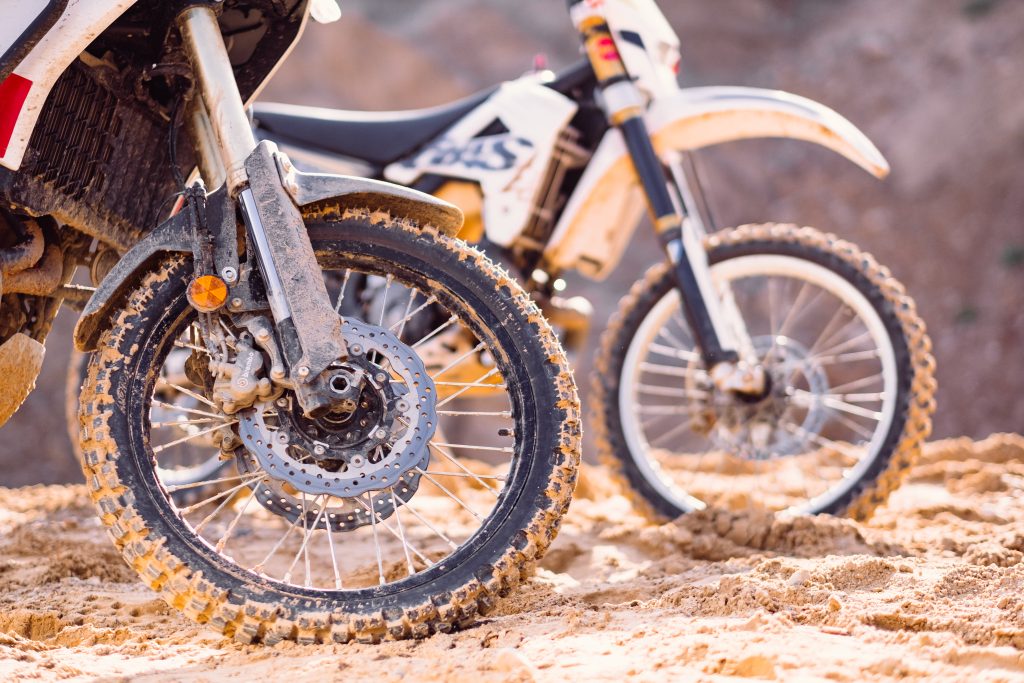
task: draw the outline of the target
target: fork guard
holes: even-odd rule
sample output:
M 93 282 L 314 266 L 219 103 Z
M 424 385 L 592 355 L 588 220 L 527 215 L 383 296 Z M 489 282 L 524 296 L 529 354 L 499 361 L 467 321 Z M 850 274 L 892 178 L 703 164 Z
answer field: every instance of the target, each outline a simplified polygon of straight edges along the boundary
M 463 214 L 456 206 L 421 192 L 384 182 L 338 175 L 300 173 L 284 160 L 278 165 L 285 188 L 300 208 L 327 202 L 338 204 L 343 208 L 360 208 L 386 212 L 416 221 L 421 227 L 430 226 L 448 235 L 455 235 L 463 224 Z M 192 254 L 194 237 L 188 211 L 181 211 L 160 225 L 133 246 L 115 265 L 100 284 L 84 308 L 74 330 L 74 342 L 77 349 L 84 352 L 95 351 L 99 336 L 114 307 L 121 302 L 137 279 L 167 254 L 178 253 Z M 212 205 L 218 192 L 208 197 Z M 233 212 L 234 200 L 222 200 L 231 202 Z

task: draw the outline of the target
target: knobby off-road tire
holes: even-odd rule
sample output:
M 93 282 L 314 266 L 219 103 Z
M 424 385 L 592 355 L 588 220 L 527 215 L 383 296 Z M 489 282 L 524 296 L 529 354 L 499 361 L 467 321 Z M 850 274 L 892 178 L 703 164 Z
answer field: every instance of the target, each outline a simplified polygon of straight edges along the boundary
M 142 402 L 153 382 L 154 355 L 175 321 L 187 314 L 185 288 L 191 273 L 190 261 L 180 256 L 168 258 L 143 277 L 113 317 L 92 359 L 81 399 L 81 436 L 85 474 L 100 515 L 124 558 L 165 601 L 190 617 L 242 642 L 342 642 L 421 637 L 472 622 L 528 576 L 551 543 L 568 508 L 579 465 L 581 433 L 577 392 L 560 345 L 528 296 L 478 251 L 429 229 L 423 230 L 384 214 L 325 207 L 305 217 L 320 263 L 339 257 L 385 273 L 400 273 L 428 283 L 441 301 L 473 314 L 465 324 L 490 342 L 517 417 L 516 449 L 502 494 L 476 533 L 440 562 L 396 582 L 348 590 L 311 589 L 268 578 L 234 564 L 196 536 L 175 512 L 155 476 Z
M 900 484 L 906 472 L 916 460 L 931 429 L 931 417 L 935 408 L 935 363 L 925 325 L 917 313 L 915 304 L 889 270 L 851 243 L 811 228 L 765 223 L 722 231 L 708 237 L 705 243 L 711 265 L 748 255 L 773 254 L 806 260 L 838 274 L 866 298 L 883 323 L 896 356 L 897 392 L 895 410 L 880 450 L 853 486 L 827 505 L 802 510 L 807 513 L 828 513 L 866 520 Z M 693 507 L 665 495 L 638 466 L 637 459 L 646 457 L 641 453 L 631 453 L 624 435 L 620 399 L 626 352 L 646 316 L 675 286 L 667 263 L 651 267 L 624 298 L 601 338 L 592 387 L 595 404 L 590 417 L 600 456 L 636 508 L 652 521 L 662 522 L 692 511 Z

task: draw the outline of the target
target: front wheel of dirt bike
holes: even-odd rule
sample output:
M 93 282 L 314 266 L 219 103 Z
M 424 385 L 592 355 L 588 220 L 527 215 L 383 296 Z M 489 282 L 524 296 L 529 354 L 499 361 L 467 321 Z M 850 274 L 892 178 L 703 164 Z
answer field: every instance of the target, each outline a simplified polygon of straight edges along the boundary
M 929 338 L 910 298 L 884 267 L 851 244 L 809 228 L 780 225 L 753 225 L 714 234 L 706 241 L 712 277 L 723 298 L 745 323 L 752 344 L 745 355 L 766 369 L 769 381 L 764 395 L 739 397 L 718 392 L 705 371 L 684 318 L 671 272 L 664 264 L 653 267 L 623 300 L 602 340 L 597 359 L 594 418 L 601 458 L 616 471 L 639 509 L 654 519 L 670 519 L 705 507 L 841 514 L 864 520 L 896 489 L 930 431 L 935 384 Z
M 185 299 L 192 264 L 183 256 L 169 257 L 140 281 L 111 321 L 91 362 L 82 397 L 81 435 L 86 475 L 103 520 L 128 563 L 174 608 L 240 641 L 375 642 L 383 638 L 421 637 L 469 623 L 525 578 L 553 540 L 570 499 L 578 467 L 580 431 L 576 391 L 562 351 L 531 300 L 480 253 L 455 240 L 377 214 L 321 207 L 308 222 L 312 243 L 339 311 L 355 276 L 383 278 L 386 290 L 364 315 L 343 318 L 350 352 L 330 381 L 331 390 L 346 390 L 338 377 L 363 377 L 356 399 L 317 417 L 306 417 L 289 391 L 265 397 L 252 408 L 226 415 L 205 389 L 210 356 L 251 345 L 244 323 L 225 314 L 201 321 Z M 207 481 L 175 486 L 162 477 L 161 460 L 186 447 L 198 450 L 210 433 L 216 437 L 205 448 L 228 463 Z M 199 405 L 163 401 L 160 391 L 174 383 L 165 366 L 182 347 L 194 354 L 185 364 L 192 385 L 168 387 Z M 204 488 L 216 482 L 216 492 L 186 503 L 173 495 L 182 488 Z M 438 325 L 418 325 L 418 316 L 434 316 L 438 306 L 447 312 Z M 199 428 L 190 435 L 181 431 L 183 421 Z

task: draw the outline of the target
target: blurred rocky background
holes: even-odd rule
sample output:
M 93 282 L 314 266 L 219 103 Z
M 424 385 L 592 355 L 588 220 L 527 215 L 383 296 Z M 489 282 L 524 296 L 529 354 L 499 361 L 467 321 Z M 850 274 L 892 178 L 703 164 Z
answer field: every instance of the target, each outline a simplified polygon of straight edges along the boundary
M 661 6 L 683 40 L 683 85 L 731 84 L 784 89 L 821 101 L 849 117 L 874 140 L 893 165 L 893 176 L 880 183 L 836 155 L 804 143 L 773 141 L 736 143 L 699 154 L 701 167 L 719 226 L 774 220 L 812 225 L 856 242 L 890 267 L 916 299 L 934 340 L 940 388 L 934 434 L 981 437 L 995 431 L 1024 431 L 1024 351 L 1024 1 L 1005 0 L 662 0 Z M 335 25 L 313 26 L 263 94 L 263 99 L 358 109 L 390 109 L 436 105 L 522 74 L 541 53 L 554 69 L 578 59 L 577 43 L 562 3 L 549 0 L 343 0 L 344 19 Z M 0 485 L 79 480 L 65 432 L 63 391 L 72 316 L 64 312 L 51 338 L 41 387 L 3 431 L 0 441 Z M 659 254 L 645 232 L 641 241 L 614 275 L 602 284 L 571 280 L 569 293 L 586 294 L 597 306 L 590 346 L 577 361 L 577 376 L 583 386 L 589 381 L 592 345 L 622 293 Z

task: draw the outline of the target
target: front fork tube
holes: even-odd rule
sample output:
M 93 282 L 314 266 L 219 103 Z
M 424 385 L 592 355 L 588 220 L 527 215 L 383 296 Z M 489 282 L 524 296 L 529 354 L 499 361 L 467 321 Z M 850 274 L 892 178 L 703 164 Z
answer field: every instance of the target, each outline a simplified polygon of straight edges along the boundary
M 701 353 L 705 368 L 709 370 L 723 361 L 735 361 L 739 358 L 735 350 L 724 346 L 723 342 L 729 342 L 728 327 L 721 318 L 717 293 L 711 281 L 706 254 L 695 233 L 691 232 L 687 241 L 683 226 L 683 212 L 677 209 L 670 193 L 661 162 L 652 146 L 646 126 L 641 116 L 637 115 L 619 123 L 618 127 L 622 133 L 646 197 L 658 238 L 672 265 L 676 283 L 681 298 L 683 313 Z

